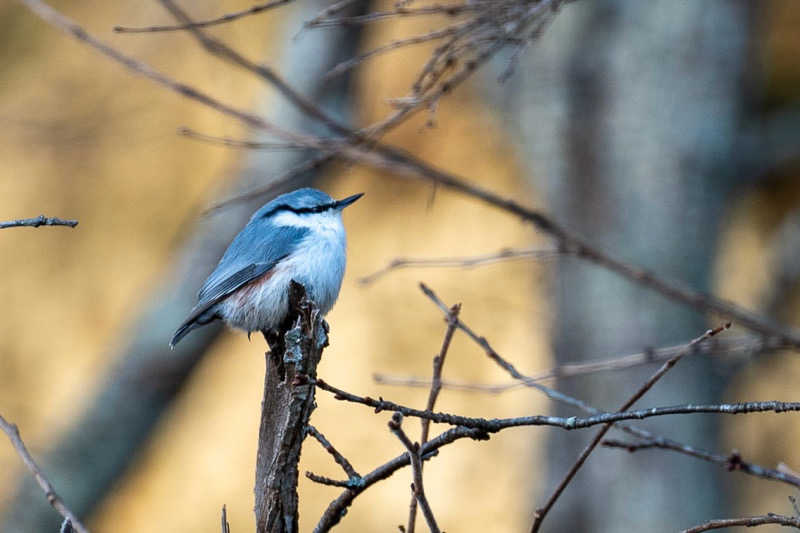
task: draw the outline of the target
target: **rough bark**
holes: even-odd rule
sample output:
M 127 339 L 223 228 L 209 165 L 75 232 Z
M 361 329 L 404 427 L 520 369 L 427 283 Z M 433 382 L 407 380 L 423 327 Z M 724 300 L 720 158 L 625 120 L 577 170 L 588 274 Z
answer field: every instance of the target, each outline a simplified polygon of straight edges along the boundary
M 316 370 L 324 348 L 328 344 L 327 325 L 307 298 L 301 285 L 293 283 L 289 293 L 292 310 L 278 341 L 273 343 L 271 351 L 266 353 L 266 373 L 260 425 L 255 487 L 255 513 L 258 533 L 293 533 L 298 531 L 298 465 L 310 415 L 314 408 Z

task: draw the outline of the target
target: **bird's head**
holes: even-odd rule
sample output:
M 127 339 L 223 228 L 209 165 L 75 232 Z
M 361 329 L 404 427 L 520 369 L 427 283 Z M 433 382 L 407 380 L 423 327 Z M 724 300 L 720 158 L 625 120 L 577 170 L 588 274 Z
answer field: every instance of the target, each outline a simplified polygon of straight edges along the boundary
M 340 220 L 339 216 L 342 210 L 362 197 L 363 193 L 356 194 L 340 200 L 335 200 L 327 194 L 319 190 L 311 188 L 303 188 L 279 196 L 265 205 L 253 215 L 253 220 L 261 218 L 269 220 L 278 225 L 304 226 L 309 227 L 324 224 L 325 220 Z

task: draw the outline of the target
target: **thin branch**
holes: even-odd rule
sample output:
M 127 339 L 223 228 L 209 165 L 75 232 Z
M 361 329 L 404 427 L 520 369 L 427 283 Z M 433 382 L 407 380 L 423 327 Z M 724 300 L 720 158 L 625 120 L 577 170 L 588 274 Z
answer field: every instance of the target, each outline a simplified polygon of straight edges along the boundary
M 328 531 L 337 524 L 345 514 L 348 508 L 357 496 L 376 483 L 386 479 L 398 470 L 410 464 L 409 453 L 403 453 L 372 471 L 362 477 L 363 482 L 360 486 L 347 488 L 341 495 L 331 502 L 315 528 L 313 533 L 322 533 Z M 456 427 L 444 432 L 421 447 L 420 453 L 423 461 L 428 459 L 441 447 L 466 437 L 476 440 L 488 440 L 489 436 L 485 431 L 461 427 Z
M 345 137 L 352 137 L 356 135 L 345 125 L 338 121 L 292 87 L 273 69 L 265 65 L 257 64 L 243 56 L 221 41 L 211 36 L 198 27 L 189 27 L 188 30 L 207 52 L 247 71 L 262 79 L 274 87 L 290 102 L 308 116 L 315 119 L 332 131 Z M 193 22 L 189 15 L 171 0 L 160 0 L 162 5 L 178 20 L 185 24 L 192 24 Z
M 596 409 L 582 401 L 545 386 L 530 379 L 517 370 L 515 366 L 501 356 L 490 344 L 486 338 L 478 335 L 460 319 L 456 320 L 456 326 L 482 348 L 488 357 L 509 374 L 513 378 L 523 382 L 528 386 L 541 392 L 551 399 L 577 408 L 587 412 L 600 413 Z M 424 294 L 436 304 L 443 313 L 448 314 L 448 306 L 437 296 L 435 292 L 423 283 L 419 283 L 419 287 Z
M 329 16 L 340 12 L 348 8 L 359 0 L 341 0 L 325 8 L 314 17 L 304 23 L 303 28 L 310 28 L 316 26 L 319 21 Z
M 343 480 L 337 480 L 324 476 L 318 475 L 310 471 L 306 471 L 305 476 L 312 481 L 324 485 L 337 487 L 344 488 L 348 488 L 354 485 L 353 479 Z
M 72 20 L 40 0 L 18 0 L 43 20 L 67 33 L 132 71 L 170 90 L 226 115 L 237 119 L 249 126 L 269 132 L 281 138 L 297 143 L 307 145 L 311 147 L 318 146 L 316 138 L 297 134 L 282 129 L 259 116 L 226 104 L 195 88 L 175 80 L 144 63 L 126 55 L 112 47 L 101 42 Z
M 412 493 L 415 497 L 427 521 L 431 533 L 441 533 L 432 511 L 425 495 L 422 476 L 422 462 L 420 456 L 420 445 L 417 443 L 412 443 L 402 428 L 402 415 L 395 413 L 388 424 L 390 429 L 394 433 L 407 449 L 412 467 L 414 480 L 411 486 Z
M 685 348 L 686 342 L 678 345 L 669 346 L 611 358 L 579 363 L 567 363 L 521 377 L 512 382 L 492 384 L 450 380 L 444 380 L 441 385 L 447 389 L 471 391 L 498 394 L 525 387 L 531 387 L 533 383 L 555 378 L 562 379 L 606 372 L 616 372 L 651 364 L 664 362 Z M 714 337 L 695 346 L 693 354 L 718 357 L 742 357 L 759 353 L 788 348 L 773 338 L 756 337 L 751 335 L 738 335 L 736 336 Z M 394 386 L 401 386 L 421 388 L 430 388 L 431 379 L 414 376 L 404 376 L 376 373 L 372 376 L 376 383 Z
M 533 415 L 509 418 L 495 418 L 491 419 L 470 417 L 441 412 L 432 412 L 413 408 L 387 400 L 355 395 L 331 385 L 318 378 L 315 383 L 319 388 L 333 394 L 335 399 L 363 405 L 373 408 L 377 414 L 382 411 L 398 412 L 404 415 L 432 420 L 432 422 L 483 430 L 490 433 L 498 432 L 512 427 L 539 426 L 556 427 L 567 430 L 584 429 L 592 426 L 613 423 L 628 420 L 640 420 L 662 416 L 693 414 L 742 414 L 766 412 L 784 413 L 800 411 L 800 402 L 763 401 L 759 402 L 743 402 L 719 404 L 686 404 L 656 407 L 629 411 L 606 412 L 586 417 L 560 417 L 544 415 Z
M 738 526 L 753 527 L 762 525 L 775 524 L 800 529 L 800 518 L 785 516 L 771 513 L 765 515 L 739 518 L 712 520 L 690 528 L 682 530 L 682 533 L 699 533 L 712 530 Z
M 444 38 L 450 36 L 464 28 L 466 23 L 458 23 L 439 30 L 432 31 L 428 33 L 397 40 L 391 42 L 373 49 L 342 62 L 336 65 L 325 74 L 324 79 L 331 79 L 344 73 L 363 63 L 367 60 L 373 57 L 409 46 L 428 42 Z
M 429 395 L 426 406 L 426 411 L 433 411 L 437 399 L 442 387 L 442 382 L 441 378 L 444 362 L 457 326 L 457 320 L 462 305 L 456 304 L 450 308 L 446 318 L 447 328 L 439 354 L 433 358 L 433 369 Z M 409 516 L 406 531 L 406 533 L 414 533 L 416 524 L 417 497 L 412 497 L 409 507 Z M 421 419 L 421 431 L 420 444 L 423 445 L 428 441 L 430 424 L 430 420 Z M 422 470 L 422 464 L 419 469 Z
M 0 428 L 8 437 L 16 451 L 43 491 L 49 503 L 65 520 L 66 527 L 70 527 L 79 533 L 89 533 L 86 528 L 69 508 L 65 504 L 55 491 L 55 489 L 36 463 L 24 444 L 17 426 L 7 421 L 0 414 Z
M 306 150 L 306 146 L 296 144 L 275 142 L 256 142 L 209 135 L 201 133 L 186 127 L 182 127 L 178 129 L 178 135 L 210 144 L 224 146 L 230 148 L 253 150 L 268 150 L 273 151 L 296 150 Z
M 221 519 L 221 533 L 231 533 L 230 530 L 230 525 L 227 520 L 227 514 L 226 507 L 224 504 L 222 508 Z
M 212 26 L 227 23 L 247 16 L 254 15 L 289 3 L 293 0 L 273 0 L 265 3 L 255 5 L 243 10 L 226 14 L 216 18 L 179 25 L 169 25 L 142 27 L 132 27 L 114 26 L 113 31 L 117 33 L 141 33 L 160 32 L 175 31 Z
M 542 523 L 549 511 L 596 447 L 611 428 L 613 424 L 608 422 L 596 433 L 591 442 L 587 445 L 546 502 L 544 506 L 536 510 L 533 523 L 531 529 L 531 533 L 536 533 L 540 528 Z M 667 361 L 620 407 L 618 411 L 626 411 L 652 388 L 681 358 L 690 353 L 694 346 L 730 327 L 730 323 L 707 331 L 702 335 L 690 342 L 684 350 Z
M 660 449 L 673 451 L 709 462 L 722 467 L 729 471 L 738 471 L 758 477 L 778 481 L 800 488 L 800 477 L 789 474 L 776 469 L 769 469 L 750 462 L 744 461 L 736 450 L 727 456 L 716 454 L 668 439 L 662 438 L 654 439 L 647 439 L 640 442 L 629 442 L 612 439 L 603 440 L 602 445 L 609 448 L 620 448 L 632 453 L 636 451 L 650 449 Z
M 308 27 L 323 27 L 356 25 L 367 24 L 388 19 L 403 17 L 439 15 L 454 16 L 469 12 L 480 11 L 489 2 L 476 3 L 438 4 L 414 8 L 400 7 L 390 11 L 376 11 L 362 15 L 345 17 L 329 18 L 316 17 L 305 25 Z
M 45 215 L 41 215 L 33 218 L 4 221 L 0 221 L 0 229 L 19 227 L 32 227 L 37 228 L 41 226 L 65 226 L 73 228 L 77 226 L 79 222 L 76 220 L 66 219 L 62 219 L 54 217 L 46 217 Z
M 494 253 L 474 256 L 460 257 L 426 258 L 405 258 L 399 257 L 392 260 L 383 268 L 358 279 L 358 284 L 368 285 L 394 270 L 406 268 L 467 268 L 492 264 L 512 260 L 530 259 L 541 260 L 553 259 L 563 254 L 557 250 L 553 249 L 527 248 L 522 249 L 504 248 Z
M 336 463 L 340 465 L 351 482 L 360 479 L 361 477 L 348 460 L 339 452 L 333 446 L 322 433 L 317 430 L 314 426 L 308 425 L 306 429 L 307 434 L 313 436 L 334 459 Z

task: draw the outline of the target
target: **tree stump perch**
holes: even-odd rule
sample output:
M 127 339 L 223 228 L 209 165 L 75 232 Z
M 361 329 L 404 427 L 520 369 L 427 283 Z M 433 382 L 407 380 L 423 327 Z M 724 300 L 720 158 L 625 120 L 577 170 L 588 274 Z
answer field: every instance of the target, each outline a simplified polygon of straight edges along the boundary
M 256 532 L 261 533 L 294 533 L 298 531 L 298 464 L 309 418 L 315 406 L 315 387 L 316 371 L 323 349 L 328 345 L 327 326 L 314 305 L 307 297 L 303 286 L 293 281 L 289 291 L 290 313 L 276 336 L 263 333 L 270 343 L 270 351 L 266 353 L 266 374 L 259 435 L 255 489 Z

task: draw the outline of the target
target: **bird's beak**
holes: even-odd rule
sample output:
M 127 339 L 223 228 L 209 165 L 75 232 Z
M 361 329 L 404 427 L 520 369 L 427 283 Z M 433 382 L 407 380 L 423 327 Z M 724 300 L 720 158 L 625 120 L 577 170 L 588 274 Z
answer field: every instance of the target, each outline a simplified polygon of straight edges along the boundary
M 336 208 L 340 210 L 350 205 L 362 197 L 365 193 L 358 193 L 336 202 Z

